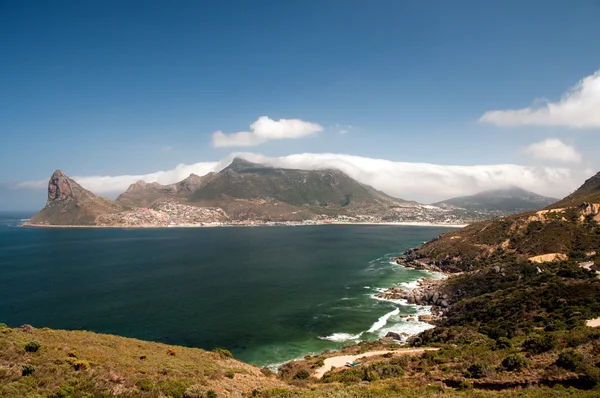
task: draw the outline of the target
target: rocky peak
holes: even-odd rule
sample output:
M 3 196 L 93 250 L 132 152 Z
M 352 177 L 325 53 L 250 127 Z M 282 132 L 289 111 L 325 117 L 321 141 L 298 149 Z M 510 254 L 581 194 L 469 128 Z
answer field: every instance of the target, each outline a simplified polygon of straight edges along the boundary
M 202 183 L 202 177 L 192 173 L 185 179 L 180 183 L 181 185 L 181 189 L 186 190 L 184 191 L 192 192 L 196 190 Z
M 254 163 L 239 157 L 235 157 L 232 161 L 231 164 L 222 170 L 224 172 L 232 171 L 239 172 L 250 169 L 255 168 L 264 168 L 269 166 L 262 165 L 257 163 Z
M 52 175 L 49 181 L 48 186 L 48 190 L 47 205 L 51 205 L 58 201 L 62 201 L 69 198 L 73 197 L 72 186 L 72 180 L 68 177 L 60 170 L 56 170 Z

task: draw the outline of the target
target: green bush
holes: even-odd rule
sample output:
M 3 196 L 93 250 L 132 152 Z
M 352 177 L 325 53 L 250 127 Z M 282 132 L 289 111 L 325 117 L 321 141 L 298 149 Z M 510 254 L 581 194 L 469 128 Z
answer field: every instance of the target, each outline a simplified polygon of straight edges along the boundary
M 54 396 L 56 398 L 70 398 L 75 394 L 75 390 L 74 387 L 70 386 L 63 386 L 58 389 Z
M 457 388 L 459 390 L 468 390 L 473 388 L 472 384 L 467 380 L 462 380 L 459 384 Z
M 297 379 L 302 380 L 306 379 L 311 376 L 310 375 L 308 372 L 308 371 L 301 369 L 303 370 L 300 370 L 295 374 L 294 379 Z
M 159 388 L 163 395 L 167 397 L 184 397 L 185 391 L 190 387 L 192 383 L 188 380 L 182 379 L 184 380 L 170 380 L 160 383 Z
M 228 378 L 233 379 L 235 375 L 235 371 L 230 369 L 226 371 L 224 375 Z
M 222 358 L 220 359 L 230 359 L 234 358 L 233 354 L 228 350 L 220 348 L 216 348 L 212 350 L 214 351 L 213 352 L 217 354 Z
M 36 368 L 34 365 L 29 364 L 25 364 L 22 368 L 22 376 L 27 376 L 31 375 L 35 372 Z
M 527 352 L 535 354 L 539 354 L 550 351 L 556 347 L 557 343 L 556 337 L 550 334 L 546 334 L 541 336 L 537 335 L 530 336 L 523 342 L 522 347 Z
M 39 342 L 35 341 L 30 341 L 24 347 L 26 352 L 37 352 L 41 346 L 41 345 Z
M 201 385 L 195 385 L 188 387 L 185 391 L 183 395 L 184 398 L 216 398 L 217 394 L 212 390 L 205 387 Z
M 154 387 L 154 385 L 152 381 L 148 379 L 139 379 L 136 383 L 136 387 L 137 387 L 142 391 L 152 391 Z
M 511 340 L 505 337 L 499 337 L 495 342 L 495 349 L 498 350 L 507 349 L 512 348 L 512 345 Z
M 476 363 L 472 365 L 467 369 L 467 376 L 471 378 L 477 379 L 484 378 L 490 376 L 492 370 L 491 369 L 489 365 L 480 363 Z
M 573 350 L 567 350 L 569 351 L 564 351 L 560 353 L 558 358 L 556 362 L 556 365 L 567 370 L 575 371 L 581 364 L 583 360 L 583 356 L 579 353 Z
M 522 355 L 518 354 L 511 354 L 506 357 L 502 362 L 502 367 L 509 371 L 518 371 L 523 369 L 528 366 L 528 361 Z

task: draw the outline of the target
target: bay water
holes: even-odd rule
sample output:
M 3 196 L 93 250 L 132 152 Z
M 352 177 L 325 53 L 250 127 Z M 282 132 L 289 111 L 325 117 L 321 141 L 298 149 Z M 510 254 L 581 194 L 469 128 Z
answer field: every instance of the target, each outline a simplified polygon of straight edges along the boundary
M 401 315 L 419 313 L 427 310 L 404 303 L 374 299 L 374 293 L 396 284 L 410 288 L 420 278 L 433 275 L 423 271 L 407 269 L 394 264 L 393 257 L 448 230 L 440 227 L 370 225 L 336 225 L 281 227 L 167 228 L 157 229 L 45 228 L 30 228 L 19 226 L 31 214 L 3 213 L 0 217 L 0 321 L 14 327 L 27 323 L 34 326 L 61 329 L 80 329 L 207 349 L 218 347 L 229 349 L 239 359 L 262 366 L 276 364 L 327 349 L 336 349 L 362 339 L 376 339 L 391 331 L 414 333 L 432 326 L 416 321 L 409 321 Z

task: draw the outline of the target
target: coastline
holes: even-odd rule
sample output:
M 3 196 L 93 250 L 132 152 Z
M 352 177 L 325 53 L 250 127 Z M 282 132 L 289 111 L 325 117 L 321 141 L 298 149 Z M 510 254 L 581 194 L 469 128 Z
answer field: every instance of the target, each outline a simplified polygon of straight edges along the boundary
M 22 227 L 45 228 L 106 228 L 129 229 L 157 229 L 180 228 L 208 228 L 231 227 L 263 227 L 308 226 L 341 225 L 390 226 L 408 226 L 431 227 L 456 228 L 464 228 L 470 224 L 454 224 L 421 222 L 362 222 L 336 221 L 334 222 L 317 222 L 311 223 L 297 222 L 282 222 L 254 224 L 221 224 L 217 225 L 195 224 L 184 224 L 162 225 L 153 224 L 141 225 L 61 225 L 33 224 L 25 222 L 18 225 Z

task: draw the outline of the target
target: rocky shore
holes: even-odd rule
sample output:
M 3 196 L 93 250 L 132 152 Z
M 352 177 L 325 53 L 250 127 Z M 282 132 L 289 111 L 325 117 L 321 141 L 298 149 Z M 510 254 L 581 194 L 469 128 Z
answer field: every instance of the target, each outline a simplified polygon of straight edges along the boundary
M 418 286 L 412 290 L 408 290 L 396 287 L 389 288 L 375 296 L 378 298 L 389 300 L 405 300 L 409 304 L 425 306 L 432 306 L 432 315 L 418 315 L 418 321 L 435 324 L 435 321 L 443 317 L 450 305 L 450 296 L 444 290 L 446 278 L 442 279 L 423 278 L 417 282 Z M 411 321 L 411 317 L 407 316 L 409 321 Z

